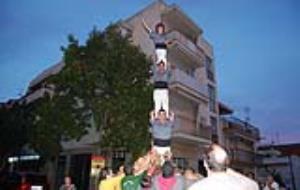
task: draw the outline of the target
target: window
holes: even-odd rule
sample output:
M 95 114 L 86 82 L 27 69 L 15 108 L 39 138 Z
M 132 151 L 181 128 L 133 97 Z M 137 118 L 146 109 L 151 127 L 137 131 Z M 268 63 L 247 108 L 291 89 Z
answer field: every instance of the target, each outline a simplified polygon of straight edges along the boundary
M 214 66 L 211 58 L 210 58 L 206 56 L 205 59 L 205 64 L 207 76 L 208 79 L 212 81 L 215 81 L 214 70 Z
M 194 78 L 195 76 L 195 68 L 187 68 L 186 70 L 186 74 Z
M 183 169 L 187 168 L 188 164 L 186 158 L 178 157 L 174 157 L 173 160 L 178 168 Z
M 214 117 L 210 117 L 210 121 L 212 132 L 212 141 L 216 143 L 218 143 L 218 133 L 217 129 L 218 131 L 217 127 L 218 129 L 217 124 L 217 119 Z
M 117 170 L 119 167 L 125 163 L 126 153 L 125 151 L 113 151 L 112 154 L 112 168 L 113 170 Z
M 216 112 L 216 91 L 214 87 L 210 85 L 208 85 L 209 102 L 209 110 L 212 112 Z

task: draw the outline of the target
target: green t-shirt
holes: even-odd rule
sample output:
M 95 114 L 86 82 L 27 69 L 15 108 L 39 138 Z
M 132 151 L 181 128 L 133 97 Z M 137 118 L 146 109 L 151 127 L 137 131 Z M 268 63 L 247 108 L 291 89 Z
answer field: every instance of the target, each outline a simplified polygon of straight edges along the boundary
M 141 174 L 136 176 L 132 175 L 126 176 L 122 179 L 121 184 L 122 190 L 139 190 L 140 186 L 142 180 L 146 174 L 146 172 L 144 172 Z

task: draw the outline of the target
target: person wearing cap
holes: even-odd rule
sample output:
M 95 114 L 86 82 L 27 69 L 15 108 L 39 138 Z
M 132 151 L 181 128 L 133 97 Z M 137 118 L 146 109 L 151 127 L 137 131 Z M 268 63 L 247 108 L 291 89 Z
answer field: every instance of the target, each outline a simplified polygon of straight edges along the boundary
M 156 25 L 155 27 L 155 31 L 151 30 L 151 29 L 146 23 L 144 19 L 143 20 L 143 25 L 145 30 L 149 33 L 150 39 L 152 39 L 153 42 L 155 46 L 156 64 L 162 61 L 167 64 L 167 44 L 171 44 L 172 42 L 172 40 L 167 40 L 165 29 L 165 25 L 162 23 L 161 22 Z M 165 65 L 165 69 L 167 69 L 167 65 Z
M 258 190 L 258 185 L 254 186 L 249 185 L 244 178 L 248 178 L 246 176 L 242 176 L 242 174 L 236 175 L 228 172 L 229 166 L 228 168 L 229 161 L 228 156 L 225 150 L 219 145 L 214 144 L 209 147 L 208 151 L 204 160 L 204 165 L 207 171 L 208 176 L 200 181 L 193 184 L 188 190 L 244 190 Z
M 169 117 L 169 89 L 168 91 L 169 82 L 171 78 L 171 71 L 165 69 L 165 63 L 162 61 L 153 67 L 152 68 L 153 73 L 154 89 L 153 93 L 154 107 L 155 112 L 156 116 L 157 116 L 160 109 L 164 109 L 166 112 L 167 117 Z
M 166 112 L 162 108 L 159 112 L 158 117 L 155 117 L 153 110 L 150 114 L 151 131 L 153 139 L 153 149 L 160 157 L 160 161 L 161 165 L 163 164 L 166 159 L 170 159 L 171 155 L 171 137 L 172 131 L 174 127 L 174 113 L 171 113 L 169 118 L 166 117 Z

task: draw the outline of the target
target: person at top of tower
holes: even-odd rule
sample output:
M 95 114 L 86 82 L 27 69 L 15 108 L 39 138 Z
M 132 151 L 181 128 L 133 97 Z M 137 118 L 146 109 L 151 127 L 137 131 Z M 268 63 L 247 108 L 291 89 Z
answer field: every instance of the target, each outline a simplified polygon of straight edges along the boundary
M 165 63 L 166 63 L 165 67 L 167 70 L 167 45 L 172 43 L 172 40 L 167 40 L 165 29 L 165 25 L 162 23 L 161 22 L 156 25 L 155 27 L 155 31 L 151 30 L 151 29 L 146 23 L 144 19 L 143 20 L 143 25 L 145 30 L 149 33 L 150 39 L 152 39 L 153 42 L 155 46 L 156 64 L 162 61 Z
M 157 116 L 159 111 L 161 108 L 165 110 L 167 118 L 169 115 L 169 95 L 168 86 L 171 76 L 171 71 L 165 69 L 165 63 L 162 61 L 156 65 L 153 70 L 154 90 L 153 94 L 154 106 L 155 116 Z
M 171 143 L 171 137 L 172 131 L 174 127 L 174 113 L 172 112 L 168 118 L 166 114 L 165 110 L 161 109 L 159 112 L 158 117 L 155 117 L 155 115 L 153 111 L 150 113 L 150 117 L 151 129 L 153 140 L 153 149 L 159 154 L 161 162 L 162 165 L 166 159 L 170 159 L 171 157 L 171 147 L 170 149 Z M 167 156 L 168 158 L 165 157 Z

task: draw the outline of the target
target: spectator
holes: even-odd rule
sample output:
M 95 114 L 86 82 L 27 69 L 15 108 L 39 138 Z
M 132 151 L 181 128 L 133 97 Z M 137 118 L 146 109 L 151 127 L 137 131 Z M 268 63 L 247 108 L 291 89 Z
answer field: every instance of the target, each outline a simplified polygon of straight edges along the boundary
M 274 179 L 272 175 L 269 175 L 267 178 L 266 183 L 264 189 L 265 190 L 279 190 L 279 185 Z
M 30 188 L 30 184 L 27 180 L 26 176 L 24 174 L 21 179 L 21 183 L 18 189 L 21 190 L 30 190 L 31 186 Z
M 227 172 L 229 160 L 228 161 L 228 156 L 225 150 L 219 146 L 215 144 L 214 144 L 209 147 L 209 148 L 204 161 L 204 165 L 207 171 L 208 177 L 205 178 L 193 184 L 189 189 L 190 190 L 248 190 L 243 181 L 239 178 L 235 176 L 230 174 Z
M 133 167 L 130 165 L 126 165 L 124 169 L 125 175 L 121 182 L 121 189 L 124 190 L 137 190 L 141 189 L 141 184 L 142 180 L 146 175 L 146 169 L 145 164 L 147 161 L 147 159 L 142 157 L 135 162 Z
M 154 190 L 184 190 L 184 181 L 182 177 L 180 176 L 175 176 L 175 169 L 171 162 L 166 160 L 161 169 L 162 171 L 162 173 L 160 175 L 156 176 L 153 178 L 152 187 L 151 189 Z
M 124 175 L 122 172 L 122 166 L 120 166 L 120 167 L 112 172 L 109 170 L 105 169 L 100 172 L 100 178 L 101 180 L 99 186 L 99 190 L 109 190 L 107 189 L 116 190 L 121 190 L 121 181 L 124 176 Z
M 257 182 L 255 182 L 252 178 L 246 177 L 246 176 L 242 174 L 237 172 L 234 170 L 230 168 L 228 168 L 226 172 L 230 175 L 237 178 L 242 183 L 246 190 L 259 190 L 259 186 Z M 253 178 L 255 177 L 253 176 L 252 176 Z
M 122 165 L 115 171 L 114 172 L 114 176 L 110 179 L 114 190 L 121 190 L 121 182 L 125 175 L 124 172 L 124 166 Z
M 72 183 L 71 177 L 69 176 L 65 176 L 64 180 L 64 184 L 62 185 L 61 186 L 59 190 L 76 190 L 76 186 L 73 184 Z
M 185 189 L 187 189 L 193 184 L 199 180 L 199 179 L 195 171 L 192 167 L 190 167 L 186 169 L 184 173 L 185 185 Z
M 99 178 L 99 182 L 100 180 L 99 184 L 98 189 L 101 190 L 109 189 L 111 186 L 108 179 L 110 178 L 110 176 L 108 168 L 104 168 L 100 171 Z

